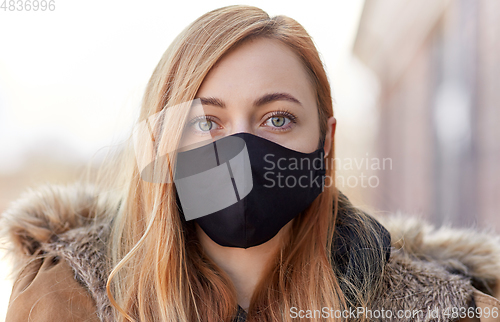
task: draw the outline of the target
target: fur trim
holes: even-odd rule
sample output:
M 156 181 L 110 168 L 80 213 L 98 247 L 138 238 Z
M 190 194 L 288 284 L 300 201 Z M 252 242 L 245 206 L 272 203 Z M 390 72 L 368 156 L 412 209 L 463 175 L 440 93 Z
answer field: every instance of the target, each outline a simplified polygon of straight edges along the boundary
M 443 226 L 437 229 L 421 218 L 405 216 L 401 214 L 388 217 L 376 218 L 391 232 L 392 244 L 397 250 L 423 262 L 433 262 L 452 274 L 464 276 L 470 279 L 474 287 L 483 292 L 493 296 L 497 295 L 500 287 L 500 236 L 487 231 L 480 231 L 469 229 L 462 229 Z
M 471 230 L 446 228 L 435 229 L 420 219 L 398 216 L 377 218 L 392 235 L 391 257 L 385 268 L 380 295 L 371 308 L 395 311 L 402 310 L 421 310 L 422 314 L 416 321 L 449 321 L 445 315 L 447 309 L 471 306 L 473 287 L 492 295 L 500 280 L 500 238 L 496 236 Z M 2 235 L 9 244 L 16 267 L 20 267 L 38 253 L 52 253 L 65 259 L 74 270 L 76 279 L 89 290 L 97 305 L 98 316 L 103 321 L 112 321 L 112 310 L 105 289 L 108 271 L 105 258 L 107 241 L 110 233 L 110 220 L 116 212 L 119 199 L 108 193 L 103 193 L 88 185 L 76 184 L 68 187 L 47 185 L 27 192 L 4 213 L 1 219 Z M 438 316 L 430 316 L 430 312 L 438 312 Z
M 40 249 L 41 244 L 55 242 L 60 235 L 77 228 L 90 226 L 95 223 L 96 219 L 104 218 L 112 210 L 113 200 L 109 194 L 103 191 L 97 191 L 92 185 L 75 184 L 68 186 L 53 185 L 47 184 L 34 189 L 30 189 L 23 193 L 20 198 L 13 202 L 7 210 L 1 214 L 0 237 L 7 239 L 7 248 L 13 256 L 15 267 L 21 266 L 31 258 Z
M 75 274 L 75 279 L 88 290 L 95 301 L 97 310 L 97 315 L 101 321 L 114 321 L 112 308 L 106 290 L 107 279 L 110 271 L 109 264 L 106 259 L 108 240 L 111 228 L 109 223 L 102 223 L 84 227 L 76 228 L 64 234 L 55 242 L 42 245 L 43 252 L 56 254 L 68 262 Z

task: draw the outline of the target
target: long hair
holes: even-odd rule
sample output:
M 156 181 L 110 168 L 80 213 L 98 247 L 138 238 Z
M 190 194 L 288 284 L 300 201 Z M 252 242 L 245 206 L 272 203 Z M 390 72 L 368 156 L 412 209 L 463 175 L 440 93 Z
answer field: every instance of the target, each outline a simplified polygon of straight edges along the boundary
M 232 321 L 236 313 L 236 291 L 227 274 L 205 255 L 196 236 L 193 222 L 183 221 L 176 204 L 174 183 L 153 183 L 142 180 L 131 144 L 119 155 L 117 163 L 112 163 L 113 172 L 106 172 L 108 183 L 112 181 L 115 189 L 119 189 L 123 196 L 117 216 L 113 218 L 109 252 L 110 273 L 107 283 L 107 292 L 116 313 L 116 321 Z M 307 310 L 320 310 L 325 307 L 339 311 L 354 305 L 368 305 L 378 280 L 372 269 L 363 270 L 359 279 L 359 270 L 341 269 L 333 253 L 337 249 L 334 236 L 340 206 L 349 207 L 349 203 L 334 186 L 335 167 L 328 167 L 326 174 L 328 179 L 324 190 L 308 208 L 295 218 L 282 246 L 255 289 L 248 311 L 247 321 L 292 321 L 292 308 Z M 321 138 L 327 133 L 327 118 L 333 116 L 332 100 L 329 82 L 319 55 L 311 38 L 299 23 L 285 16 L 270 17 L 261 9 L 249 6 L 229 6 L 206 13 L 182 31 L 165 52 L 149 80 L 143 99 L 138 123 L 173 106 L 193 100 L 206 75 L 225 53 L 251 38 L 264 37 L 280 41 L 298 55 L 306 68 L 316 93 Z M 186 109 L 172 114 L 167 124 L 162 124 L 161 139 L 154 142 L 154 151 L 168 151 L 177 146 L 187 115 Z M 353 207 L 349 210 L 351 226 L 368 247 L 377 247 L 377 241 L 364 213 Z M 375 255 L 351 256 L 350 267 L 366 266 L 367 261 L 380 262 L 375 251 Z M 346 319 L 314 315 L 313 321 L 334 321 Z M 334 153 L 330 153 L 326 160 L 326 164 L 333 164 Z M 161 175 L 172 176 L 168 170 L 159 169 Z M 332 141 L 331 152 L 336 147 Z

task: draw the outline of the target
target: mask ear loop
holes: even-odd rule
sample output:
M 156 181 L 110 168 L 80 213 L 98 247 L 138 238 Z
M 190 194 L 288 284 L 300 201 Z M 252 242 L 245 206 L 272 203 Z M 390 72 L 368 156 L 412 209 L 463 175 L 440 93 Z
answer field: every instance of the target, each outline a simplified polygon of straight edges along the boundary
M 321 149 L 322 148 L 324 149 L 325 140 L 326 138 L 326 133 L 324 137 L 320 138 L 319 144 L 317 149 Z M 324 157 L 325 158 L 329 155 L 327 154 L 325 154 Z
M 319 142 L 318 149 L 323 149 L 323 153 L 324 151 L 324 145 L 326 137 L 326 133 L 323 137 L 321 137 Z M 326 176 L 323 176 L 322 192 L 324 192 L 325 187 L 326 183 Z M 323 158 L 324 159 L 329 155 L 327 154 L 325 154 Z M 322 160 L 323 162 L 325 161 L 323 160 Z
M 318 149 L 322 149 L 322 150 L 324 154 L 324 146 L 326 135 L 322 137 L 321 137 L 319 142 Z M 323 175 L 322 182 L 323 182 L 322 187 L 322 192 L 324 192 L 325 184 L 326 184 L 325 179 L 326 181 L 326 176 Z M 323 158 L 324 159 L 326 158 L 328 154 L 325 154 Z M 324 160 L 321 161 L 324 162 Z

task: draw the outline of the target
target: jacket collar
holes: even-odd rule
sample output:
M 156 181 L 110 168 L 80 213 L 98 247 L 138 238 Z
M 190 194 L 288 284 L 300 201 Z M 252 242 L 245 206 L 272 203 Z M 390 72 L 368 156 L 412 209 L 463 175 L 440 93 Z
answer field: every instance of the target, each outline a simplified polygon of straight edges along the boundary
M 446 312 L 453 308 L 467 307 L 471 304 L 474 287 L 492 296 L 500 283 L 500 237 L 465 229 L 454 229 L 446 227 L 435 229 L 422 220 L 401 215 L 376 218 L 392 235 L 390 257 L 384 268 L 382 284 L 379 294 L 370 309 L 396 312 L 400 310 L 419 310 L 426 314 L 439 314 L 439 321 L 447 321 Z M 75 276 L 89 291 L 96 303 L 101 321 L 111 321 L 111 309 L 105 288 L 107 277 L 104 258 L 110 227 L 109 222 L 93 220 L 102 217 L 111 218 L 118 203 L 112 194 L 99 191 L 91 185 L 75 184 L 71 186 L 47 185 L 28 191 L 2 214 L 2 236 L 6 236 L 10 244 L 10 253 L 16 267 L 22 267 L 37 251 L 54 252 L 66 259 L 75 272 Z M 244 311 L 242 311 L 237 321 L 244 321 Z

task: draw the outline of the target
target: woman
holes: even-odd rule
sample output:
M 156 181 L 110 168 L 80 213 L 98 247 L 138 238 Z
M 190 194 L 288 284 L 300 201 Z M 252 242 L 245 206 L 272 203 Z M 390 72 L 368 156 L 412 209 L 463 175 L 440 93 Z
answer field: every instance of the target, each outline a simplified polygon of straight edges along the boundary
M 281 16 L 271 18 L 257 7 L 231 6 L 209 12 L 188 26 L 165 52 L 147 86 L 132 145 L 104 170 L 99 185 L 47 186 L 26 195 L 3 214 L 3 223 L 10 241 L 18 270 L 6 321 L 290 321 L 303 318 L 314 321 L 353 320 L 454 321 L 458 318 L 485 318 L 486 308 L 493 322 L 500 305 L 493 296 L 498 286 L 500 267 L 498 238 L 458 230 L 429 232 L 425 226 L 408 220 L 389 219 L 384 225 L 358 209 L 334 187 L 334 139 L 335 128 L 329 82 L 315 47 L 305 30 L 294 20 Z

